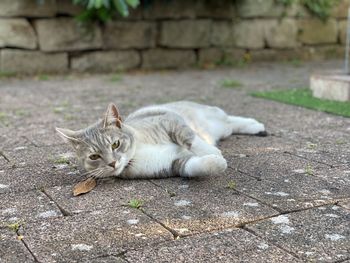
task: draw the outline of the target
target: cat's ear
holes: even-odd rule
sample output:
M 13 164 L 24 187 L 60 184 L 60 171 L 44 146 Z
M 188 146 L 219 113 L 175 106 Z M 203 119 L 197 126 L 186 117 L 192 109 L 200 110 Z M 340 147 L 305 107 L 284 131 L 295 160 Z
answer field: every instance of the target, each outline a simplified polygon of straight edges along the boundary
M 81 141 L 77 138 L 78 132 L 67 129 L 57 128 L 56 126 L 56 130 L 60 136 L 65 142 L 69 144 L 75 148 L 80 142 Z
M 121 125 L 122 119 L 116 106 L 112 103 L 110 103 L 105 114 L 103 122 L 103 127 L 105 128 L 110 125 L 113 124 L 114 124 L 119 128 L 121 128 Z

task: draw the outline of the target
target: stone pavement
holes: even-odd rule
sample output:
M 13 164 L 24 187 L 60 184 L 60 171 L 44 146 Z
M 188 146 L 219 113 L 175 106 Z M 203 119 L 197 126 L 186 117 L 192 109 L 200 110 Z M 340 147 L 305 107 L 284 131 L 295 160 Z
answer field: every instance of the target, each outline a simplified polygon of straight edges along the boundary
M 249 91 L 306 86 L 311 70 L 341 67 L 340 61 L 304 64 L 298 67 L 289 63 L 251 65 L 245 68 L 230 69 L 148 72 L 133 72 L 119 76 L 101 75 L 38 76 L 34 78 L 0 79 L 0 262 L 215 262 L 350 262 L 350 119 L 248 96 Z M 143 105 L 166 102 L 181 99 L 192 100 L 219 106 L 233 114 L 254 117 L 266 124 L 270 137 L 234 136 L 219 144 L 230 166 L 225 173 L 202 179 L 175 178 L 154 180 L 102 180 L 92 192 L 78 197 L 72 197 L 72 186 L 82 179 L 80 167 L 76 166 L 71 150 L 55 133 L 54 126 L 77 129 L 93 122 L 101 116 L 109 102 L 115 102 L 124 115 Z M 239 89 L 222 88 L 220 84 L 225 79 L 234 79 L 245 85 Z M 140 209 L 129 207 L 128 202 L 133 199 L 141 200 L 143 204 Z

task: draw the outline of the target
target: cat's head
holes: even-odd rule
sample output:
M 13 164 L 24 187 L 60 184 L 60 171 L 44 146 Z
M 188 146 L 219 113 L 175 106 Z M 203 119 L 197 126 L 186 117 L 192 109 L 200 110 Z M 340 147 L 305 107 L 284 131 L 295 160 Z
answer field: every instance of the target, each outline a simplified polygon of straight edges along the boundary
M 111 104 L 110 103 L 103 119 L 92 125 L 82 130 L 74 131 L 66 129 L 56 128 L 58 134 L 62 137 L 64 141 L 71 145 L 75 151 L 79 161 L 84 167 L 88 171 L 97 176 L 102 174 L 107 175 L 119 175 L 128 164 L 133 156 L 135 151 L 134 138 L 132 131 L 124 124 L 115 105 Z

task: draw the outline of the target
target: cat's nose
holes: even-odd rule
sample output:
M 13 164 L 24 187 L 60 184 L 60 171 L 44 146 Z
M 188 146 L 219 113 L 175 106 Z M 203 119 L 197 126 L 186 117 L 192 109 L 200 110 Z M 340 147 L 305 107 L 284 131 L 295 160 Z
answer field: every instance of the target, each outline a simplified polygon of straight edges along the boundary
M 108 164 L 108 166 L 111 166 L 109 167 L 115 168 L 116 161 L 114 161 Z

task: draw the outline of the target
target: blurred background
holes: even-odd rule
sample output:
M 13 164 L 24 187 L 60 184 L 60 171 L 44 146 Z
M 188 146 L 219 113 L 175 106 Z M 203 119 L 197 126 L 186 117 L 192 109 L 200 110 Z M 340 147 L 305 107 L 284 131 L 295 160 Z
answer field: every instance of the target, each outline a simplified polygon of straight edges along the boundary
M 346 24 L 347 11 L 350 4 L 350 0 L 169 0 L 0 0 L 0 70 L 3 75 L 18 73 L 26 74 L 75 72 L 114 72 L 118 70 L 185 68 L 192 67 L 209 68 L 221 66 L 241 66 L 256 61 L 288 61 L 296 65 L 302 60 L 318 60 L 343 57 L 346 37 Z

